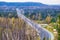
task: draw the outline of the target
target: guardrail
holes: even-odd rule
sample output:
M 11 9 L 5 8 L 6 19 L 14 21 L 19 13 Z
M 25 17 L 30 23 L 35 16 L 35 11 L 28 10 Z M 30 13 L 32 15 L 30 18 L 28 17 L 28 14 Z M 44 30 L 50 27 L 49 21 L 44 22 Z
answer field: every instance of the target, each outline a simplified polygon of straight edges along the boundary
M 16 9 L 18 17 L 21 18 L 28 24 L 33 28 L 37 30 L 36 31 L 39 33 L 40 39 L 41 40 L 54 40 L 54 35 L 50 32 L 44 28 L 37 24 L 27 18 L 22 14 L 21 13 L 21 12 L 18 8 Z

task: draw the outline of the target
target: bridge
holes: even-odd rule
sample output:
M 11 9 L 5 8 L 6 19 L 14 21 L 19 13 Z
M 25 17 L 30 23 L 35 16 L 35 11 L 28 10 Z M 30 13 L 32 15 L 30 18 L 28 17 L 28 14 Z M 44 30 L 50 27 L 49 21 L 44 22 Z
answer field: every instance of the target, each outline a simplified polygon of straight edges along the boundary
M 16 9 L 18 17 L 22 19 L 33 28 L 37 31 L 40 37 L 40 40 L 54 40 L 54 35 L 46 29 L 42 27 L 40 27 L 42 26 L 38 24 L 33 22 L 33 21 L 29 19 L 22 14 L 21 9 L 20 11 L 17 7 Z

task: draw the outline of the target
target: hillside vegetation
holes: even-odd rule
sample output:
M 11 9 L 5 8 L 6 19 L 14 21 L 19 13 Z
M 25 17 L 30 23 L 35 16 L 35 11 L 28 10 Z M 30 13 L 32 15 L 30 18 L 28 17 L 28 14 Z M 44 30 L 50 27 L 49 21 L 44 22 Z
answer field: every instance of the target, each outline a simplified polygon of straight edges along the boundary
M 31 28 L 30 25 L 29 25 L 24 22 L 25 21 L 20 18 L 8 18 L 0 17 L 0 40 L 40 40 L 40 36 L 39 38 L 38 34 L 35 29 Z

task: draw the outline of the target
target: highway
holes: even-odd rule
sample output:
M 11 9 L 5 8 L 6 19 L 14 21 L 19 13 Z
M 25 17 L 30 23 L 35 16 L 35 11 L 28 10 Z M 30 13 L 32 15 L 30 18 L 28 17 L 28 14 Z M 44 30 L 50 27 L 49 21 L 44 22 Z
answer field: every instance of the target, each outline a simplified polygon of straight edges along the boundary
M 54 35 L 46 29 L 40 26 L 39 24 L 35 23 L 31 20 L 26 17 L 22 14 L 22 11 L 17 8 L 16 9 L 18 17 L 22 19 L 33 28 L 37 31 L 40 37 L 40 40 L 45 40 L 43 39 L 48 40 L 54 40 Z

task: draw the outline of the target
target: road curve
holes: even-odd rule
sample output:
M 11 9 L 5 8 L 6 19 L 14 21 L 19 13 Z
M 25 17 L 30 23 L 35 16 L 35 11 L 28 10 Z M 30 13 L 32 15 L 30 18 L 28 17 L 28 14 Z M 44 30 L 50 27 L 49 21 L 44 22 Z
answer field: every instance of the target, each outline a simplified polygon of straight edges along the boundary
M 54 35 L 50 32 L 36 23 L 35 23 L 29 19 L 24 16 L 21 12 L 21 10 L 20 10 L 17 8 L 16 7 L 17 14 L 19 18 L 21 18 L 28 24 L 33 28 L 37 30 L 36 31 L 39 33 L 40 39 L 40 40 L 44 40 L 45 37 L 45 40 L 54 40 Z

